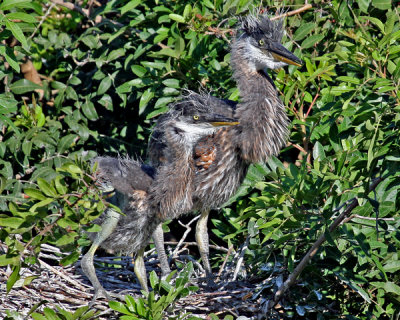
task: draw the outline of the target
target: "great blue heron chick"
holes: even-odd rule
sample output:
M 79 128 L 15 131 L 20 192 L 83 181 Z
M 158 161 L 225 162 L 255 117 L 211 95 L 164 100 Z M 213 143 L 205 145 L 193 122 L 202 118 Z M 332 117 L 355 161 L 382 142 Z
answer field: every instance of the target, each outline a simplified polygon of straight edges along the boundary
M 93 160 L 99 164 L 97 170 L 100 184 L 102 189 L 110 194 L 109 201 L 120 208 L 125 215 L 121 215 L 110 207 L 94 222 L 100 224 L 102 228 L 99 232 L 89 235 L 93 242 L 89 250 L 83 257 L 81 262 L 82 270 L 91 282 L 95 290 L 93 301 L 97 298 L 99 294 L 109 297 L 97 278 L 93 263 L 93 256 L 99 246 L 116 252 L 133 253 L 138 253 L 139 257 L 135 264 L 135 271 L 143 288 L 147 291 L 147 281 L 142 256 L 143 250 L 157 225 L 166 220 L 182 213 L 190 211 L 192 207 L 193 177 L 195 169 L 192 154 L 194 144 L 202 137 L 213 134 L 218 127 L 238 124 L 237 120 L 213 113 L 211 109 L 206 106 L 187 103 L 178 103 L 171 107 L 171 117 L 166 121 L 164 130 L 167 149 L 165 156 L 165 162 L 158 168 L 157 172 L 151 167 L 133 160 L 107 157 L 98 157 Z
M 192 199 L 193 205 L 192 209 L 202 213 L 196 227 L 196 238 L 201 256 L 208 278 L 212 278 L 211 268 L 209 262 L 209 244 L 207 228 L 207 222 L 210 209 L 218 208 L 228 200 L 237 190 L 243 181 L 250 164 L 267 161 L 270 156 L 277 155 L 280 149 L 285 143 L 288 136 L 288 120 L 285 109 L 272 80 L 265 69 L 277 69 L 289 64 L 300 66 L 302 61 L 280 44 L 283 33 L 282 21 L 272 21 L 265 15 L 250 15 L 240 21 L 238 26 L 236 36 L 231 45 L 231 64 L 233 71 L 233 77 L 237 83 L 240 94 L 240 103 L 227 100 L 223 100 L 207 95 L 192 94 L 192 100 L 196 100 L 199 105 L 207 105 L 215 112 L 237 118 L 241 125 L 233 127 L 220 128 L 213 135 L 209 135 L 197 141 L 194 146 L 193 159 L 195 166 Z M 162 166 L 168 151 L 168 146 L 165 140 L 165 124 L 173 115 L 169 112 L 160 117 L 150 140 L 148 155 L 153 167 Z M 161 266 L 164 267 L 163 273 L 168 273 L 169 269 L 164 249 L 161 228 L 157 228 L 153 237 L 157 245 Z

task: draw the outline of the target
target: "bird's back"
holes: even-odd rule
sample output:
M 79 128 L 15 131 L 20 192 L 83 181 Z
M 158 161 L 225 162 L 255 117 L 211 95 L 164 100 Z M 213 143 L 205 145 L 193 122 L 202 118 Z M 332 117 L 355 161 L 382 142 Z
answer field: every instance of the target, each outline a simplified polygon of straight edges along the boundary
M 141 190 L 146 192 L 149 188 L 154 178 L 155 170 L 150 166 L 135 160 L 127 158 L 99 157 L 95 157 L 92 162 L 97 162 L 97 171 L 100 182 L 110 185 L 119 192 L 127 195 L 136 190 Z
M 148 209 L 147 196 L 151 185 L 154 180 L 155 170 L 150 166 L 128 158 L 97 157 L 92 160 L 97 163 L 97 168 L 98 182 L 105 191 L 116 191 L 110 200 L 113 204 L 119 207 L 124 214 L 120 218 L 117 226 L 112 236 L 106 239 L 101 243 L 101 247 L 114 252 L 123 252 L 128 254 L 137 251 L 141 246 L 146 245 L 152 232 L 159 222 Z M 103 213 L 100 217 L 92 222 L 101 225 L 107 218 L 107 214 Z M 96 235 L 95 233 L 89 233 L 89 237 L 93 240 Z

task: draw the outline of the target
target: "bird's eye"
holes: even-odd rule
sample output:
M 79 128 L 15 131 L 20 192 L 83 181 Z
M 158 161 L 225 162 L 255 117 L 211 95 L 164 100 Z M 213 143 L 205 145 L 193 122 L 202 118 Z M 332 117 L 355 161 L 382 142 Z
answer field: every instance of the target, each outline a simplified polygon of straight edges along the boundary
M 199 120 L 199 116 L 198 115 L 194 115 L 193 118 L 195 120 Z
M 259 45 L 262 46 L 265 44 L 264 40 L 260 39 L 262 40 L 259 40 Z

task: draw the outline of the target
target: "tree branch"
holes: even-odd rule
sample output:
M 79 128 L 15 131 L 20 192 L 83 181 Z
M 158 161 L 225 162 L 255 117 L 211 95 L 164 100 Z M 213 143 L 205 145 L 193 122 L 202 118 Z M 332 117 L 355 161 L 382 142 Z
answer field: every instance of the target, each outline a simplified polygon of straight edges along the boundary
M 322 243 L 327 240 L 324 232 L 317 240 L 299 263 L 293 272 L 289 276 L 285 282 L 281 285 L 275 294 L 274 299 L 269 301 L 266 310 L 266 312 L 274 307 L 279 301 L 287 290 L 292 286 L 299 275 L 305 267 L 317 252 Z M 345 219 L 350 214 L 352 210 L 358 206 L 358 202 L 357 199 L 353 199 L 347 207 L 334 221 L 329 228 L 329 232 L 334 231 Z M 369 189 L 370 192 L 374 190 L 377 186 L 384 179 L 380 178 L 376 178 L 370 186 Z
M 89 18 L 89 10 L 81 8 L 81 7 L 73 3 L 69 2 L 65 2 L 62 0 L 49 0 L 54 4 L 59 5 L 74 11 L 76 11 L 78 12 L 87 18 Z
M 277 20 L 282 18 L 285 17 L 291 16 L 302 12 L 312 8 L 313 7 L 312 4 L 305 4 L 304 6 L 298 9 L 291 11 L 285 13 L 277 16 L 272 17 L 270 20 Z

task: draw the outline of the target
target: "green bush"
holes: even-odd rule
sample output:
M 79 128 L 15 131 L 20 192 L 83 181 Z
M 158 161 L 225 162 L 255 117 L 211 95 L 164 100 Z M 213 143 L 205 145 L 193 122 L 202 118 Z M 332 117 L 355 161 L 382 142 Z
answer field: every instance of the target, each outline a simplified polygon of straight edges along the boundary
M 250 244 L 246 254 L 246 267 L 252 278 L 263 280 L 271 276 L 274 281 L 262 282 L 260 294 L 267 299 L 271 298 L 276 285 L 290 274 L 318 237 L 325 234 L 326 240 L 281 304 L 288 317 L 318 318 L 379 319 L 398 317 L 400 308 L 399 272 L 400 268 L 399 199 L 399 117 L 400 29 L 399 8 L 395 1 L 385 0 L 315 2 L 314 8 L 286 18 L 285 45 L 305 61 L 304 68 L 290 67 L 271 73 L 292 121 L 290 141 L 278 157 L 265 164 L 252 166 L 245 182 L 228 206 L 218 215 L 213 215 L 214 233 L 236 249 L 248 238 Z M 173 1 L 112 1 L 90 8 L 89 2 L 83 1 L 81 12 L 54 5 L 51 1 L 7 0 L 0 4 L 0 77 L 1 81 L 0 108 L 0 240 L 8 246 L 8 252 L 0 256 L 0 266 L 11 265 L 14 271 L 6 284 L 9 291 L 18 278 L 20 267 L 34 263 L 42 243 L 52 243 L 71 253 L 62 263 L 68 264 L 77 260 L 81 246 L 88 243 L 78 235 L 99 215 L 106 205 L 93 183 L 93 172 L 86 161 L 98 154 L 123 154 L 146 158 L 146 145 L 154 119 L 187 88 L 197 91 L 202 87 L 219 97 L 237 100 L 238 96 L 229 66 L 229 42 L 232 38 L 237 15 L 245 15 L 260 2 L 229 0 Z M 356 204 L 343 224 L 329 233 L 331 223 L 354 199 Z M 303 6 L 305 1 L 285 1 L 284 9 L 293 10 Z M 283 2 L 268 0 L 261 3 L 273 13 Z M 372 192 L 368 188 L 377 178 L 380 182 Z M 214 256 L 215 265 L 222 264 L 222 257 Z

